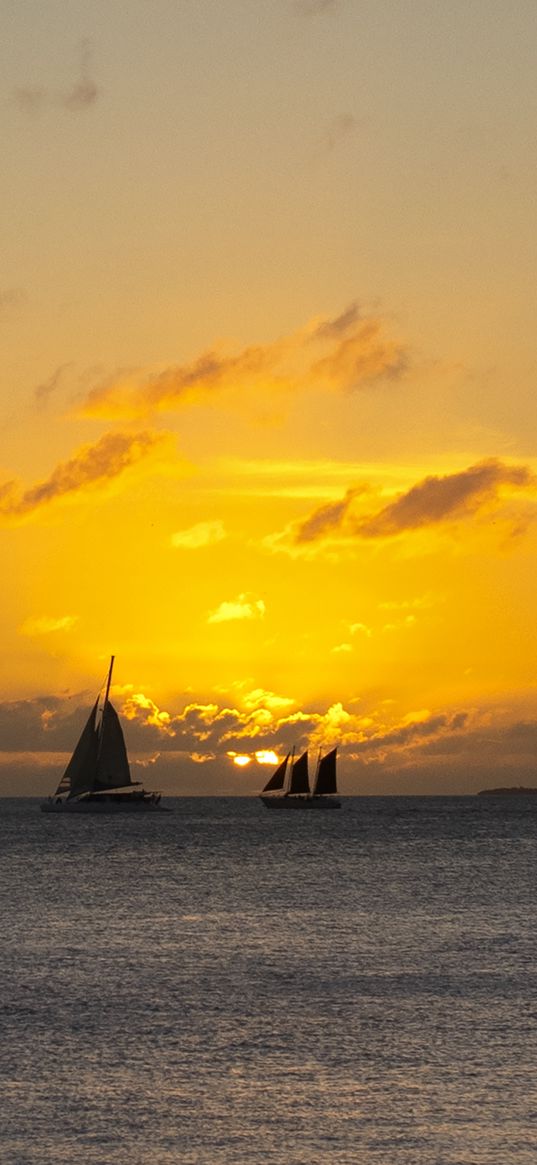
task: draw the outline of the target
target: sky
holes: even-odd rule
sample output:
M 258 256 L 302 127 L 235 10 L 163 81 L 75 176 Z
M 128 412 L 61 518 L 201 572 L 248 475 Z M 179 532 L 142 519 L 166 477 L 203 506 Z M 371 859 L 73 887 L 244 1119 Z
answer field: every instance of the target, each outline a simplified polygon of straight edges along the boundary
M 467 794 L 492 785 L 537 783 L 537 636 L 534 604 L 537 555 L 536 251 L 537 9 L 534 0 L 143 0 L 4 0 L 0 44 L 2 167 L 0 302 L 0 533 L 3 567 L 0 675 L 0 795 L 51 793 L 115 654 L 112 700 L 121 714 L 134 777 L 171 794 L 255 794 L 288 750 L 338 748 L 340 789 L 345 794 Z

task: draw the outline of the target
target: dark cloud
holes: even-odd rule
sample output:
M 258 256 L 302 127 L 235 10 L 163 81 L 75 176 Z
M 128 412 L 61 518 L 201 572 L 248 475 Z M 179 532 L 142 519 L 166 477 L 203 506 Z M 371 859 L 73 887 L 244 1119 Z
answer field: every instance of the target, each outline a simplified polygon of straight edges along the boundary
M 473 516 L 481 509 L 497 505 L 502 487 L 521 490 L 537 487 L 537 479 L 527 466 L 509 466 L 495 459 L 476 464 L 463 471 L 441 477 L 429 476 L 377 513 L 366 518 L 358 519 L 353 515 L 353 502 L 368 491 L 365 485 L 349 489 L 341 500 L 327 504 L 316 510 L 301 523 L 293 525 L 281 538 L 280 548 L 310 544 L 337 536 L 347 539 L 392 537 L 403 532 Z M 524 533 L 527 527 L 528 517 L 523 522 L 513 513 L 509 513 L 512 528 L 508 536 L 510 541 Z
M 78 112 L 94 104 L 99 96 L 99 89 L 92 75 L 91 46 L 89 40 L 83 40 L 80 45 L 79 52 L 79 64 L 78 75 L 68 89 L 58 91 L 36 84 L 19 87 L 14 91 L 14 98 L 20 109 L 30 116 L 35 116 L 48 107 L 60 106 L 73 112 Z
M 315 335 L 322 338 L 330 338 L 337 337 L 348 331 L 350 327 L 357 323 L 361 318 L 358 304 L 354 301 L 337 317 L 322 322 L 318 325 Z
M 80 50 L 80 71 L 79 76 L 68 91 L 62 96 L 62 104 L 68 109 L 75 112 L 90 106 L 98 99 L 98 88 L 91 75 L 91 49 L 89 41 L 83 41 Z
M 472 466 L 463 471 L 442 477 L 431 476 L 419 483 L 377 514 L 359 523 L 355 531 L 363 537 L 383 537 L 395 535 L 403 531 L 473 514 L 489 500 L 495 500 L 501 487 L 505 485 L 522 488 L 535 484 L 536 479 L 526 466 L 508 466 L 497 460 L 491 459 Z
M 81 701 L 81 695 L 68 700 L 53 696 L 45 696 L 27 700 L 13 701 L 0 703 L 0 739 L 2 752 L 62 752 L 72 749 L 82 729 L 89 710 Z
M 296 544 L 312 542 L 325 536 L 340 528 L 347 515 L 354 498 L 362 491 L 358 489 L 349 489 L 342 500 L 321 507 L 297 527 L 295 538 Z
M 297 392 L 313 387 L 346 392 L 356 391 L 384 379 L 395 380 L 403 375 L 408 365 L 407 351 L 402 344 L 386 336 L 383 321 L 376 318 L 361 319 L 357 304 L 353 303 L 334 319 L 315 319 L 296 331 L 266 344 L 249 345 L 236 352 L 230 352 L 215 347 L 204 352 L 188 364 L 171 365 L 161 371 L 134 376 L 128 373 L 98 385 L 89 394 L 83 407 L 86 415 L 110 417 L 139 417 L 153 411 L 175 410 L 205 397 L 209 393 L 242 390 L 255 400 L 274 390 Z
M 342 112 L 334 117 L 327 126 L 322 137 L 321 145 L 326 151 L 331 152 L 343 141 L 355 132 L 359 124 L 358 120 L 351 112 Z
M 368 319 L 362 322 L 358 319 L 352 329 L 347 329 L 340 339 L 334 334 L 334 343 L 326 355 L 314 363 L 311 368 L 312 379 L 325 384 L 337 386 L 342 391 L 353 392 L 382 380 L 394 381 L 402 378 L 408 370 L 409 364 L 408 352 L 401 343 L 386 338 L 380 320 Z
M 537 722 L 528 720 L 497 726 L 495 716 L 470 714 L 461 710 L 434 713 L 419 719 L 384 727 L 377 722 L 364 727 L 359 718 L 345 715 L 332 728 L 331 742 L 338 744 L 342 793 L 473 793 L 486 786 L 536 784 L 534 759 L 537 743 Z M 254 763 L 240 771 L 231 761 L 234 754 L 254 756 L 256 751 L 272 749 L 282 756 L 294 746 L 298 752 L 309 746 L 312 758 L 324 727 L 330 724 L 330 713 L 300 713 L 260 724 L 253 713 L 213 705 L 189 704 L 182 713 L 168 717 L 174 732 L 162 732 L 142 717 L 125 718 L 120 697 L 112 697 L 121 714 L 134 778 L 149 780 L 150 785 L 178 791 L 195 793 L 257 792 L 271 770 Z M 80 692 L 70 698 L 45 696 L 23 701 L 0 703 L 0 786 L 3 792 L 50 792 L 66 764 L 86 720 L 93 698 Z M 151 716 L 154 705 L 144 711 Z
M 61 381 L 64 372 L 67 368 L 71 367 L 71 363 L 64 363 L 55 370 L 48 379 L 37 386 L 34 391 L 34 397 L 37 403 L 41 405 L 45 404 L 58 387 Z
M 362 753 L 370 753 L 383 752 L 394 748 L 407 747 L 427 741 L 431 738 L 437 739 L 440 734 L 458 732 L 464 728 L 468 720 L 468 714 L 463 711 L 453 715 L 439 714 L 405 724 L 388 731 L 367 737 L 362 741 L 353 746 L 353 752 L 358 756 Z
M 43 505 L 63 496 L 75 494 L 89 487 L 115 478 L 146 455 L 162 439 L 162 434 L 151 432 L 129 434 L 119 433 L 106 433 L 95 444 L 83 446 L 72 458 L 56 467 L 48 479 L 20 493 L 13 482 L 7 482 L 0 486 L 0 515 L 7 517 L 19 517 L 29 514 Z

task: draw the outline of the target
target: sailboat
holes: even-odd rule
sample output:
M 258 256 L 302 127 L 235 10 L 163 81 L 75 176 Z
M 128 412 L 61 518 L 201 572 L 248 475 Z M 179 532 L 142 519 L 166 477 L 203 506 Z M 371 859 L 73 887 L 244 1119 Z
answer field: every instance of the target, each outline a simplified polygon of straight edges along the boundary
M 109 698 L 114 660 L 112 655 L 107 678 L 103 705 L 99 715 L 99 693 L 67 767 L 54 794 L 41 804 L 41 811 L 48 813 L 97 813 L 154 811 L 162 810 L 160 793 L 149 792 L 140 787 L 140 783 L 132 780 L 123 733 L 118 715 Z
M 264 805 L 269 808 L 326 809 L 341 808 L 341 802 L 337 798 L 336 759 L 337 747 L 324 755 L 319 754 L 312 790 L 310 791 L 307 750 L 294 761 L 294 754 L 288 754 L 278 767 L 261 792 L 260 797 Z

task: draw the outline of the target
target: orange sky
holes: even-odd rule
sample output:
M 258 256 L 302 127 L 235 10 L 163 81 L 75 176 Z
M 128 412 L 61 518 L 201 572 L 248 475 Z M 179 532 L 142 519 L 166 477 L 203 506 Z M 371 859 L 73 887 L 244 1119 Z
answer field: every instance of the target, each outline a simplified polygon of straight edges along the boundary
M 44 793 L 54 786 L 113 653 L 117 656 L 114 693 L 136 774 L 170 793 L 255 793 L 273 762 L 290 748 L 339 745 L 342 792 L 470 792 L 487 784 L 533 782 L 537 721 L 534 613 L 537 494 L 535 375 L 534 82 L 535 5 L 473 0 L 439 7 L 422 0 L 274 0 L 270 3 L 156 0 L 151 11 L 139 0 L 122 9 L 102 1 L 20 5 L 8 2 L 11 38 L 3 47 L 5 182 L 0 328 L 2 332 L 0 518 L 4 571 L 0 673 L 0 793 Z

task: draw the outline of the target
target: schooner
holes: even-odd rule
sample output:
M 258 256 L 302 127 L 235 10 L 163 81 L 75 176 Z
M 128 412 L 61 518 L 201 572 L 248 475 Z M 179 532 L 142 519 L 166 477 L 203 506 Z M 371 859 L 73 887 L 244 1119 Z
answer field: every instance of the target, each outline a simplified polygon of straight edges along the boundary
M 310 790 L 308 767 L 308 754 L 307 750 L 294 761 L 294 754 L 288 754 L 278 767 L 261 792 L 260 797 L 264 805 L 269 808 L 313 808 L 317 809 L 340 808 L 342 803 L 337 798 L 336 758 L 337 747 L 324 755 L 319 754 L 312 790 Z

